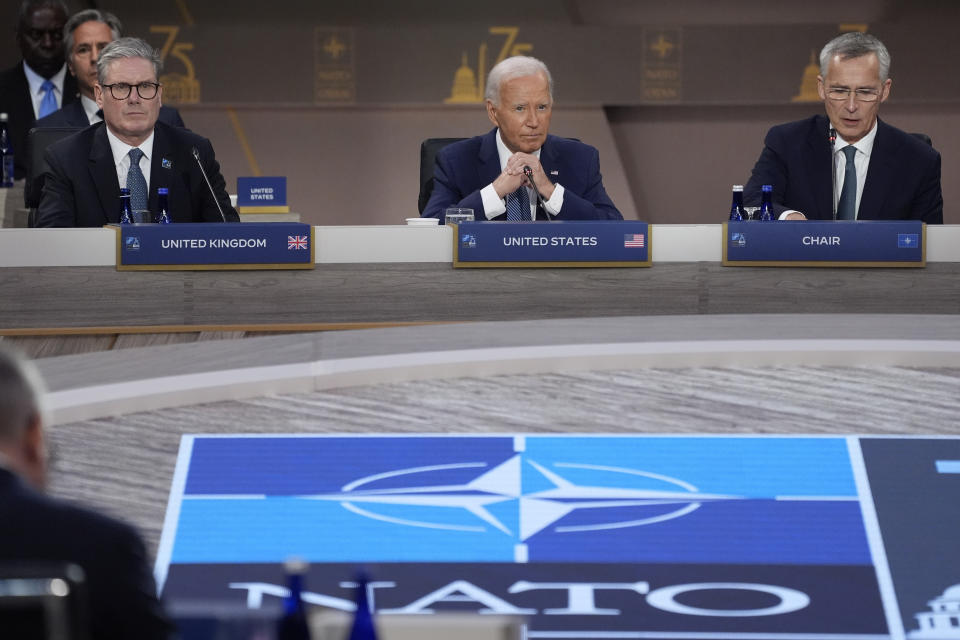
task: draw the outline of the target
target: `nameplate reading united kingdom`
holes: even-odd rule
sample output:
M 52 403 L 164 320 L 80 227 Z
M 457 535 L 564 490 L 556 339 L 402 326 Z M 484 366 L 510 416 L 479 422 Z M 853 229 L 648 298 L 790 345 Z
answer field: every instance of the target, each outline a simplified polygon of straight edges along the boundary
M 634 221 L 552 221 L 547 222 L 475 222 L 454 225 L 454 267 L 650 267 L 650 231 L 647 223 Z
M 307 224 L 278 222 L 271 223 L 218 224 L 214 223 L 179 224 L 139 224 L 115 226 L 117 233 L 117 270 L 302 269 L 312 269 L 314 265 L 314 243 L 312 226 Z
M 730 266 L 925 267 L 926 224 L 918 221 L 750 221 L 725 223 L 723 238 L 723 264 Z

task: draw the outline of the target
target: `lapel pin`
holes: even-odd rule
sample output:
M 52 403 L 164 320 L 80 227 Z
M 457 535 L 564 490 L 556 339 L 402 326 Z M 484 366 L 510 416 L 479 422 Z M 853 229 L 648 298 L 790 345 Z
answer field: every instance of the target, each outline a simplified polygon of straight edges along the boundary
M 559 171 L 557 170 L 552 170 L 548 173 L 550 173 L 550 175 L 559 175 Z
M 162 158 L 161 164 L 162 168 L 167 169 L 171 169 L 172 167 L 172 161 L 166 158 Z

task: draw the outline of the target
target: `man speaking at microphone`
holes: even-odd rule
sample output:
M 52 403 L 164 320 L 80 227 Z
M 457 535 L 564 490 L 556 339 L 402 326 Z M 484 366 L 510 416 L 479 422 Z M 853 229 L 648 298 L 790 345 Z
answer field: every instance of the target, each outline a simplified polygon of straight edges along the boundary
M 193 133 L 158 121 L 163 87 L 159 84 L 160 60 L 158 53 L 145 41 L 135 38 L 119 38 L 103 48 L 97 64 L 98 81 L 95 87 L 95 98 L 103 113 L 103 122 L 83 130 L 51 146 L 44 155 L 49 166 L 36 219 L 38 227 L 90 227 L 119 222 L 121 185 L 130 189 L 132 209 L 157 212 L 157 188 L 166 187 L 169 192 L 169 211 L 173 222 L 239 222 L 239 217 L 231 205 L 210 141 Z
M 532 57 L 514 56 L 503 60 L 492 69 L 488 77 L 485 94 L 487 115 L 496 128 L 487 134 L 449 145 L 438 153 L 434 173 L 434 190 L 421 216 L 443 219 L 446 207 L 473 208 L 477 220 L 519 221 L 536 219 L 581 220 L 622 220 L 622 216 L 605 191 L 599 168 L 599 156 L 595 148 L 574 140 L 548 134 L 553 103 L 551 74 L 544 63 Z
M 744 200 L 759 205 L 762 185 L 773 185 L 772 200 L 775 215 L 784 220 L 920 220 L 929 224 L 943 222 L 940 155 L 929 144 L 878 119 L 879 106 L 889 97 L 892 82 L 889 77 L 890 55 L 881 41 L 869 34 L 851 32 L 838 36 L 825 45 L 820 54 L 819 97 L 824 103 L 827 117 L 818 116 L 773 127 L 766 136 L 765 146 L 745 188 Z

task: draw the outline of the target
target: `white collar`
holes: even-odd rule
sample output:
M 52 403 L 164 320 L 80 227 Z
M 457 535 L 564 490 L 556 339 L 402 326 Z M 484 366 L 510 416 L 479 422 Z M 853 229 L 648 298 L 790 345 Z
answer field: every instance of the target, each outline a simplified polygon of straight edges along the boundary
M 41 76 L 35 71 L 24 61 L 23 66 L 24 72 L 30 89 L 31 95 L 39 95 L 42 84 L 48 79 Z M 66 65 L 64 64 L 58 72 L 49 79 L 54 85 L 59 93 L 63 96 L 63 88 L 66 72 Z
M 96 101 L 82 94 L 81 93 L 80 98 L 81 104 L 88 121 L 91 125 L 101 121 L 103 119 L 96 115 L 100 108 Z
M 506 146 L 502 140 L 499 128 L 498 128 L 495 135 L 501 170 L 505 167 L 508 160 L 514 154 Z M 541 149 L 538 149 L 531 153 L 539 159 L 541 151 Z
M 870 157 L 876 136 L 878 127 L 878 120 L 875 120 L 874 124 L 870 131 L 855 143 L 852 144 L 857 150 L 862 153 L 868 158 Z M 834 143 L 834 153 L 840 151 L 851 144 L 847 142 L 838 134 Z
M 115 165 L 119 165 L 128 155 L 130 150 L 134 148 L 121 140 L 110 130 L 105 122 L 104 124 L 115 162 Z M 150 133 L 149 137 L 137 147 L 141 150 L 148 161 L 152 159 L 152 151 L 155 135 L 155 131 Z

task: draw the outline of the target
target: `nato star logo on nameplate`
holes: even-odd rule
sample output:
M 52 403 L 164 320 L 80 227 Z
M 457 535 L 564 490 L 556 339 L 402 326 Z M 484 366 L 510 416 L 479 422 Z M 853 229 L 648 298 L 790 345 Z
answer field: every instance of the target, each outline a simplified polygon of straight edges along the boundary
M 905 234 L 898 234 L 898 248 L 913 248 L 919 246 L 919 234 L 911 233 Z

